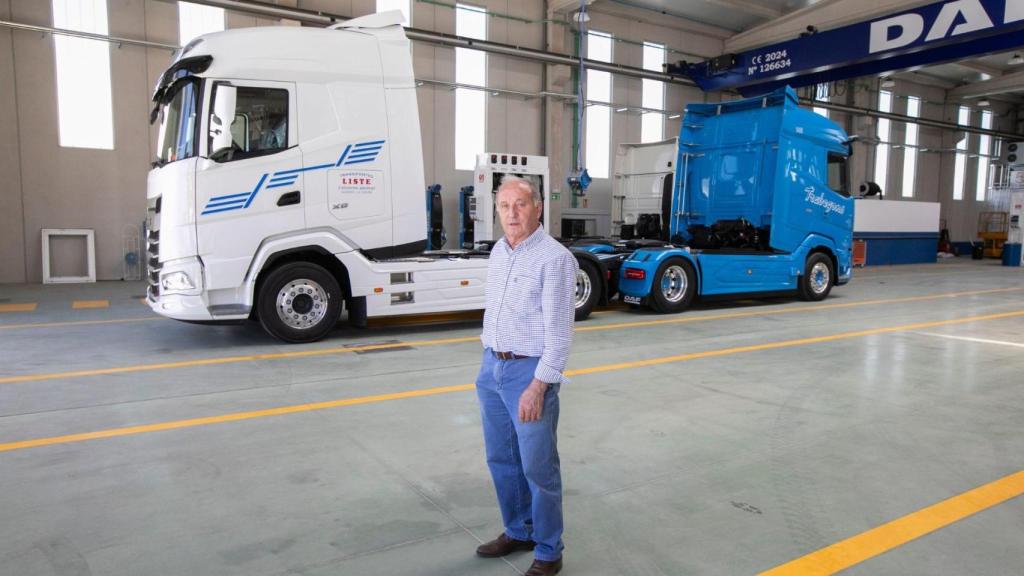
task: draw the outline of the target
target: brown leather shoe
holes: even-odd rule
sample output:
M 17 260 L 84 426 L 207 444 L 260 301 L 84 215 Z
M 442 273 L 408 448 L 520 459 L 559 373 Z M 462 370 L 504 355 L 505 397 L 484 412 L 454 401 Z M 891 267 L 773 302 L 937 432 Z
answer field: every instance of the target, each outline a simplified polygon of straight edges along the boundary
M 562 568 L 562 559 L 560 558 L 554 561 L 545 561 L 535 559 L 531 566 L 527 571 L 524 576 L 552 576 L 559 573 Z
M 502 557 L 516 551 L 529 551 L 534 549 L 536 543 L 531 540 L 522 541 L 509 538 L 504 532 L 495 539 L 479 546 L 475 551 L 478 556 L 491 558 Z

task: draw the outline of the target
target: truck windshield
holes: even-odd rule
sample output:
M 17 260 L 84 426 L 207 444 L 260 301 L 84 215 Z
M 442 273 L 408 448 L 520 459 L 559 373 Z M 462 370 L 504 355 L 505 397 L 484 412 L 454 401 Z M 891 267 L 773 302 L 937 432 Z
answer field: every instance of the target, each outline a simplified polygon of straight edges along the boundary
M 162 165 L 179 160 L 196 156 L 197 106 L 199 90 L 199 81 L 192 79 L 180 80 L 177 86 L 172 86 L 160 107 L 156 165 Z

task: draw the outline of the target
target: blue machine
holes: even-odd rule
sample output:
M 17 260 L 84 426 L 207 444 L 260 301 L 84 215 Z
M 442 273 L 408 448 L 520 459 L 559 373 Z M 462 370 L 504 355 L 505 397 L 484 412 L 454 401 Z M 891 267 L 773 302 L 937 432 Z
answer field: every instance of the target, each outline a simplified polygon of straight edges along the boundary
M 687 74 L 705 91 L 736 89 L 745 96 L 763 94 L 785 85 L 800 87 L 842 79 L 883 73 L 1014 49 L 1024 44 L 1024 8 L 1018 0 L 943 0 L 897 13 L 821 32 L 802 34 L 799 38 L 735 54 L 728 54 L 708 61 L 670 70 Z
M 677 312 L 686 308 L 697 295 L 740 294 L 796 290 L 806 300 L 823 300 L 834 285 L 850 281 L 854 203 L 846 187 L 846 164 L 850 151 L 847 135 L 838 125 L 821 116 L 800 108 L 795 90 L 786 87 L 765 96 L 715 104 L 688 105 L 681 130 L 667 240 L 630 251 L 619 268 L 617 289 L 626 303 L 648 305 L 661 312 Z M 575 248 L 600 256 L 617 249 L 613 246 L 596 242 L 591 246 Z

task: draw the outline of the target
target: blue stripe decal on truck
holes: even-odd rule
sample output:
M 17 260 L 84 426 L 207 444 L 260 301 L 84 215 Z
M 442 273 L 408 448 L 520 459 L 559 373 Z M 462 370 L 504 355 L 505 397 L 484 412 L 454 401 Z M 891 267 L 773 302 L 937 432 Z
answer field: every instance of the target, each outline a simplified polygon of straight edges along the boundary
M 300 173 L 350 165 L 365 164 L 376 160 L 384 146 L 386 140 L 376 140 L 347 145 L 339 157 L 336 163 L 329 163 L 303 168 L 298 168 L 263 174 L 253 190 L 248 192 L 210 197 L 200 215 L 214 214 L 236 210 L 244 210 L 250 206 L 261 189 L 267 184 L 266 188 L 270 189 L 291 186 L 295 184 Z

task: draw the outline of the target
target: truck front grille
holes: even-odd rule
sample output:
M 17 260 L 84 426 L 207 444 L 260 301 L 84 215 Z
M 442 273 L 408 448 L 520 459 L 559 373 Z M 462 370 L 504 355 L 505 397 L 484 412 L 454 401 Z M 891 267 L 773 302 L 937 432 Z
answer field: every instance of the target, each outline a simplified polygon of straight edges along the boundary
M 150 201 L 147 216 L 147 278 L 149 285 L 147 291 L 147 295 L 150 301 L 156 301 L 160 294 L 160 274 L 161 266 L 159 256 L 159 247 L 160 233 L 159 229 L 160 197 L 154 201 Z

